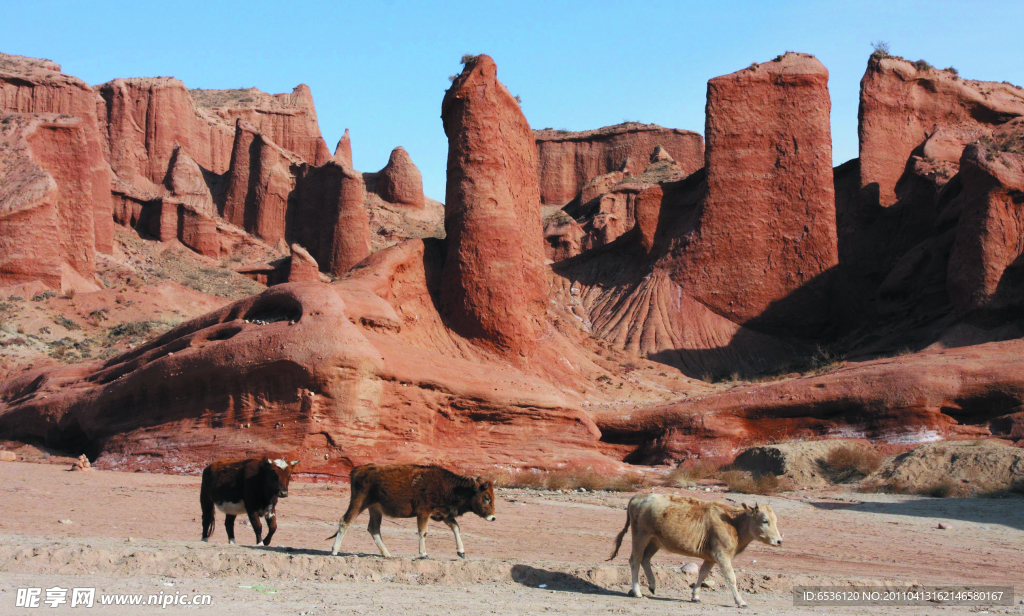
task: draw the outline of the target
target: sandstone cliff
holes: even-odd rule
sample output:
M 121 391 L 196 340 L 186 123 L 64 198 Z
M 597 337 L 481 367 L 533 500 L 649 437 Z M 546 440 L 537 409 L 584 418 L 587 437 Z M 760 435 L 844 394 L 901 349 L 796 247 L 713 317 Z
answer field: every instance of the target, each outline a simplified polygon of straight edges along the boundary
M 533 131 L 539 152 L 538 170 L 542 203 L 561 205 L 572 201 L 593 177 L 616 171 L 638 174 L 647 167 L 650 154 L 659 144 L 680 164 L 686 176 L 704 165 L 704 143 L 700 134 L 689 131 L 664 128 L 656 125 L 628 122 L 594 130 L 575 132 L 548 129 Z

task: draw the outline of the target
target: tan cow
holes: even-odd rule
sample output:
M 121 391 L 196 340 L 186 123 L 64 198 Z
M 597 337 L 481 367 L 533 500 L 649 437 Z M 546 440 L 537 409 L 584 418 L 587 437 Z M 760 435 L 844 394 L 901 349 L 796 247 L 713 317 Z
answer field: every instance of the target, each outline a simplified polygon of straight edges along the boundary
M 746 607 L 746 603 L 740 598 L 731 560 L 755 540 L 777 547 L 782 544 L 775 514 L 768 505 L 738 508 L 681 496 L 653 494 L 636 494 L 628 504 L 626 525 L 616 538 L 614 551 L 608 560 L 615 559 L 626 531 L 632 526 L 632 552 L 630 558 L 632 577 L 631 595 L 642 598 L 639 582 L 639 568 L 643 566 L 651 594 L 655 594 L 655 579 L 651 566 L 651 558 L 659 549 L 703 559 L 697 581 L 693 588 L 692 600 L 698 602 L 701 584 L 716 562 L 727 579 L 738 607 Z

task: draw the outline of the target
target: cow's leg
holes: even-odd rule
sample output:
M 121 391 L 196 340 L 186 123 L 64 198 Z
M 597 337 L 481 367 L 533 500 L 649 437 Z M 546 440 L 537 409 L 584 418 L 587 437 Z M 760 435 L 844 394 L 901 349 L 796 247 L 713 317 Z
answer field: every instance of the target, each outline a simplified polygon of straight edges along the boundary
M 715 557 L 717 563 L 723 572 L 729 584 L 737 607 L 747 607 L 747 605 L 740 596 L 737 586 L 735 574 L 731 564 L 731 558 L 723 554 L 717 554 Z
M 369 508 L 370 520 L 368 526 L 368 530 L 371 535 L 381 554 L 385 558 L 391 558 L 391 555 L 385 546 L 382 539 L 381 532 L 381 524 L 383 516 L 383 509 L 378 505 L 374 505 Z
M 247 511 L 248 518 L 256 537 L 256 546 L 260 546 L 262 543 L 262 524 L 258 512 L 252 511 Z
M 357 516 L 365 509 L 364 505 L 367 495 L 361 486 L 353 486 L 348 509 L 341 519 L 339 523 L 338 531 L 334 537 L 335 539 L 332 549 L 331 555 L 337 555 L 343 538 L 344 537 L 348 527 Z
M 269 546 L 272 538 L 276 532 L 277 529 L 276 514 L 273 509 L 267 513 L 266 518 L 268 533 L 263 542 L 263 546 Z
M 204 491 L 201 495 L 202 523 L 203 528 L 202 533 L 202 541 L 207 542 L 212 535 L 215 522 L 215 513 L 214 504 L 211 498 Z
M 714 561 L 709 560 L 705 560 L 700 567 L 697 580 L 692 592 L 691 599 L 694 602 L 700 602 L 700 597 L 699 597 L 701 586 L 714 565 Z
M 655 594 L 656 580 L 651 565 L 651 559 L 653 556 L 660 548 L 656 540 L 652 540 L 648 545 L 643 555 L 641 562 L 644 572 L 647 578 L 649 590 L 653 596 Z
M 646 536 L 641 537 L 637 532 L 637 528 L 634 524 L 633 529 L 634 531 L 632 537 L 633 541 L 631 554 L 629 560 L 631 569 L 632 585 L 630 594 L 638 599 L 643 597 L 639 582 L 639 573 L 641 566 L 650 538 Z
M 421 514 L 417 517 L 417 521 L 419 540 L 419 553 L 417 559 L 427 559 L 428 555 L 426 551 L 426 544 L 425 540 L 427 532 L 427 526 L 430 518 L 429 514 Z
M 234 524 L 236 516 L 231 514 L 225 514 L 225 527 L 230 544 L 235 545 L 234 530 Z
M 444 521 L 454 533 L 457 550 L 457 555 L 461 558 L 465 559 L 465 551 L 461 537 L 459 524 L 455 518 L 446 518 Z

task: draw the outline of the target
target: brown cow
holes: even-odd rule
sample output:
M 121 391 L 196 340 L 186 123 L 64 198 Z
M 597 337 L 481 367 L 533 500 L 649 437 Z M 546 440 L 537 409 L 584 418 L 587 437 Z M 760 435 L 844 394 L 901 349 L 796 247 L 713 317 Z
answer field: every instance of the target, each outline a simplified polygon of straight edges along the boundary
M 746 603 L 740 598 L 731 560 L 755 540 L 778 547 L 783 543 L 777 527 L 776 516 L 769 505 L 738 508 L 681 496 L 653 494 L 637 494 L 628 503 L 626 525 L 616 538 L 614 551 L 608 560 L 615 559 L 626 531 L 632 526 L 632 552 L 630 558 L 632 577 L 631 595 L 642 598 L 639 582 L 639 568 L 643 566 L 651 594 L 655 594 L 655 579 L 651 566 L 651 558 L 659 549 L 703 559 L 697 581 L 693 588 L 692 600 L 698 603 L 701 584 L 716 562 L 727 578 L 737 606 L 746 608 Z
M 277 528 L 275 508 L 279 498 L 287 497 L 291 471 L 298 462 L 266 457 L 232 461 L 220 459 L 203 470 L 200 498 L 203 529 L 202 540 L 207 542 L 213 531 L 215 508 L 225 513 L 225 527 L 230 543 L 235 545 L 234 532 L 234 523 L 237 515 L 247 514 L 256 536 L 256 546 L 261 544 L 262 527 L 259 518 L 265 516 L 269 531 L 262 545 L 269 546 Z
M 351 474 L 351 495 L 348 509 L 342 518 L 334 538 L 332 555 L 336 555 L 348 527 L 363 510 L 370 509 L 368 530 L 381 553 L 386 559 L 391 557 L 382 540 L 380 532 L 381 517 L 405 518 L 416 517 L 419 531 L 419 558 L 427 558 L 425 539 L 428 520 L 442 521 L 452 529 L 455 537 L 458 557 L 466 558 L 457 518 L 469 510 L 489 521 L 495 521 L 495 503 L 492 483 L 481 478 L 473 479 L 458 475 L 438 466 L 404 465 L 376 465 L 371 464 L 354 468 Z

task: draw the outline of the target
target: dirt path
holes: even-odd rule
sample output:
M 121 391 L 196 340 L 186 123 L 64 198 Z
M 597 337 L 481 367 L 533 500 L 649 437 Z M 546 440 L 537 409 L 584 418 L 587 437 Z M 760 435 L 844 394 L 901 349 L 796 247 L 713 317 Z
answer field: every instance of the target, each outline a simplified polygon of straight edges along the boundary
M 690 559 L 660 553 L 655 559 L 660 597 L 642 602 L 629 598 L 626 555 L 606 564 L 614 536 L 622 526 L 628 494 L 500 491 L 497 521 L 491 524 L 470 514 L 461 523 L 469 559 L 456 559 L 451 534 L 442 524 L 432 525 L 428 541 L 429 561 L 412 561 L 417 546 L 413 520 L 386 521 L 383 537 L 396 559 L 381 560 L 361 520 L 342 545 L 347 556 L 331 557 L 327 540 L 347 503 L 348 487 L 294 482 L 289 497 L 278 506 L 279 530 L 272 548 L 254 548 L 251 529 L 238 523 L 235 534 L 243 545 L 229 547 L 220 524 L 210 544 L 199 543 L 198 477 L 106 472 L 72 473 L 53 465 L 3 463 L 0 474 L 0 614 L 35 613 L 14 608 L 17 587 L 96 586 L 101 593 L 211 593 L 214 606 L 167 608 L 166 613 L 212 614 L 393 614 L 654 613 L 713 613 L 733 610 L 716 572 L 717 588 L 707 593 L 701 607 L 685 601 L 691 577 L 678 568 Z M 810 490 L 768 499 L 776 510 L 787 547 L 753 546 L 736 560 L 740 582 L 754 613 L 822 613 L 822 608 L 793 608 L 791 588 L 801 584 L 851 584 L 861 581 L 933 584 L 1016 584 L 1024 592 L 1024 502 L 1020 499 L 941 499 Z M 871 613 L 976 613 L 980 608 L 874 608 Z M 753 501 L 752 497 L 700 491 L 700 497 Z M 94 607 L 98 613 L 138 613 L 139 608 Z M 1020 607 L 988 609 L 989 613 L 1022 613 Z M 948 530 L 937 529 L 939 521 L 953 526 Z M 833 608 L 863 614 L 855 608 Z M 44 613 L 62 613 L 45 606 Z

